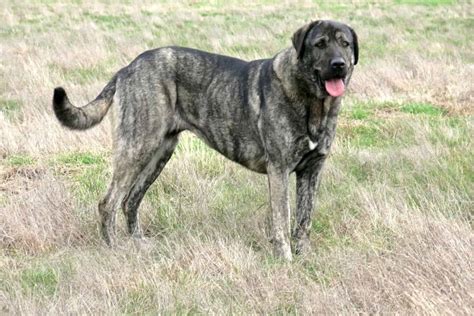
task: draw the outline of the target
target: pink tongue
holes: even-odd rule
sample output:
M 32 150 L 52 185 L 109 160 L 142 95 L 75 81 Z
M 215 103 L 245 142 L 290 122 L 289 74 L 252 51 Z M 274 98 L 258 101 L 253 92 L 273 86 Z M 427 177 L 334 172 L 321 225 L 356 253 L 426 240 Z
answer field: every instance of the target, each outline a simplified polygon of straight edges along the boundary
M 344 93 L 345 87 L 344 83 L 342 79 L 333 79 L 325 81 L 325 87 L 327 91 L 331 96 L 336 97 L 340 96 Z

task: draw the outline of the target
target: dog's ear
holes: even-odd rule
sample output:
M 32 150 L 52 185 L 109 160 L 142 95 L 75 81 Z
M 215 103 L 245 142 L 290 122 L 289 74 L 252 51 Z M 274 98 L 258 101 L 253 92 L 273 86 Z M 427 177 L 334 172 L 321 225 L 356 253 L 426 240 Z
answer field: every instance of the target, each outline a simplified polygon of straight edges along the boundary
M 358 38 L 357 35 L 354 30 L 350 27 L 349 28 L 349 29 L 352 35 L 353 41 L 353 45 L 354 61 L 354 65 L 356 65 L 358 63 L 359 55 Z
M 319 21 L 314 21 L 312 22 L 307 24 L 299 29 L 293 34 L 292 41 L 294 47 L 297 53 L 297 59 L 301 59 L 304 53 L 304 42 L 308 33 L 312 28 L 315 25 L 319 23 Z

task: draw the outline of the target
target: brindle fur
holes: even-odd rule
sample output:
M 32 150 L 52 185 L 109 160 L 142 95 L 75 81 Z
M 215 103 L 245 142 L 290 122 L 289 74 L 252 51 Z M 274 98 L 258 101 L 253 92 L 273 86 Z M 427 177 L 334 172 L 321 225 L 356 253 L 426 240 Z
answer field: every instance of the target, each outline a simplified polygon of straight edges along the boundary
M 328 96 L 322 80 L 343 77 L 347 86 L 354 66 L 358 59 L 358 47 L 356 34 L 349 26 L 331 21 L 316 21 L 304 26 L 293 35 L 293 46 L 280 52 L 273 58 L 247 62 L 242 60 L 181 47 L 165 47 L 145 52 L 116 74 L 94 101 L 81 108 L 74 107 L 69 101 L 63 88 L 55 88 L 53 100 L 54 111 L 62 124 L 73 129 L 86 129 L 100 122 L 112 104 L 114 124 L 114 171 L 108 191 L 99 204 L 102 234 L 108 244 L 113 245 L 115 230 L 115 216 L 118 208 L 122 208 L 126 216 L 128 233 L 137 238 L 142 236 L 138 219 L 138 207 L 146 191 L 159 175 L 174 151 L 180 132 L 188 130 L 197 135 L 213 148 L 228 158 L 254 171 L 268 175 L 272 220 L 272 237 L 275 255 L 288 260 L 292 259 L 290 243 L 290 212 L 288 192 L 288 179 L 291 172 L 296 172 L 297 192 L 296 218 L 293 233 L 297 253 L 307 250 L 315 190 L 319 183 L 322 169 L 334 137 L 341 98 Z M 345 66 L 336 73 L 330 64 L 334 58 L 343 58 Z M 326 47 L 315 46 L 322 38 Z

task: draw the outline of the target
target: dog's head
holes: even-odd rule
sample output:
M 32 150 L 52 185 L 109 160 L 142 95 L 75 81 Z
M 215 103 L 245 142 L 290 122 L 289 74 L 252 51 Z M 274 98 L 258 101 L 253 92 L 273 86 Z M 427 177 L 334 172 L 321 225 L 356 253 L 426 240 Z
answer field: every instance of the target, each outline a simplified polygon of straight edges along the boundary
M 346 25 L 338 22 L 321 20 L 312 22 L 304 26 L 295 32 L 292 39 L 297 56 L 297 62 L 303 78 L 310 86 L 315 88 L 319 96 L 326 96 L 330 95 L 336 97 L 343 95 L 354 66 L 358 61 L 358 43 L 357 36 L 353 29 Z

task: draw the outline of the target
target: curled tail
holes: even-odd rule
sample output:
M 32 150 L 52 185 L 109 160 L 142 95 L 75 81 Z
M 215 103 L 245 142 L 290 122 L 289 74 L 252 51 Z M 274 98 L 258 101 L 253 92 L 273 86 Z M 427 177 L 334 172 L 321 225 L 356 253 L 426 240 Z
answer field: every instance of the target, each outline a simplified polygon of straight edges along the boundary
M 71 104 L 64 89 L 60 87 L 55 88 L 53 98 L 53 108 L 56 116 L 63 126 L 73 129 L 84 130 L 96 125 L 102 121 L 112 103 L 116 87 L 116 75 L 108 84 L 107 84 L 99 95 L 93 101 L 82 107 L 76 107 Z

